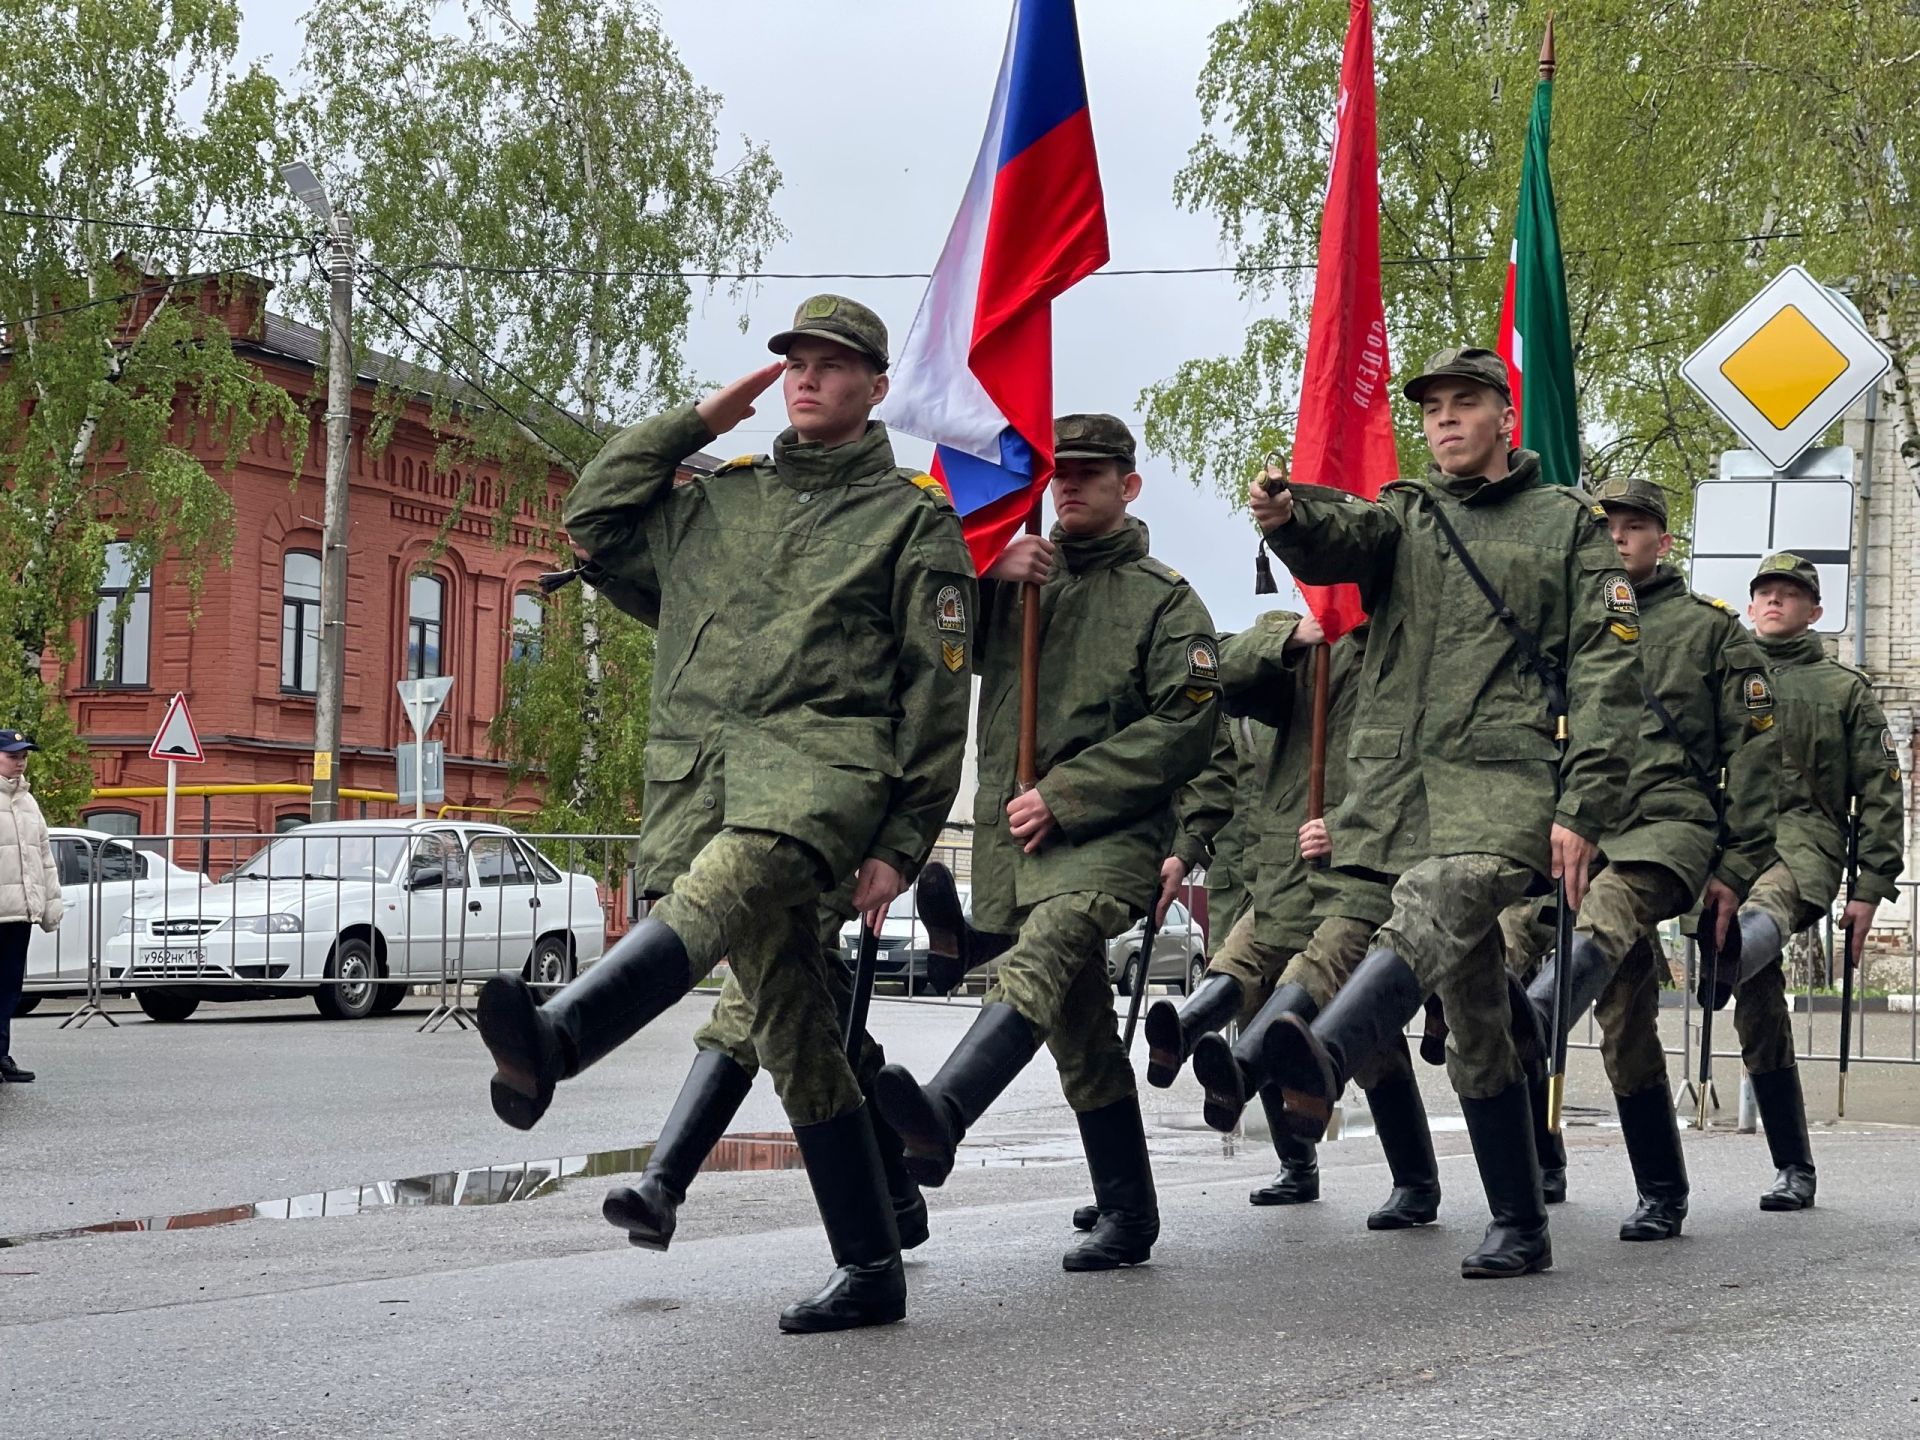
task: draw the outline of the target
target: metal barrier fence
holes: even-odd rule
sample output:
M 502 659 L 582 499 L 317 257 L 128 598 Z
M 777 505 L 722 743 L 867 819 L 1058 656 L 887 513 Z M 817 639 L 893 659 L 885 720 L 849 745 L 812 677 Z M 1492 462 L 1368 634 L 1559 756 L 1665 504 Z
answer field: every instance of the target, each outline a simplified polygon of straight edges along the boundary
M 204 1000 L 311 995 L 324 1015 L 346 1019 L 392 1011 L 413 987 L 435 986 L 438 1003 L 419 1028 L 468 1024 L 460 987 L 497 974 L 515 974 L 551 990 L 598 959 L 629 918 L 634 836 L 586 833 L 529 835 L 458 821 L 359 821 L 272 834 L 246 832 L 140 837 L 138 850 L 125 839 L 56 838 L 64 893 L 79 903 L 54 936 L 40 935 L 29 952 L 25 994 L 81 999 L 63 1025 L 113 1019 L 101 1003 L 108 993 L 131 994 L 154 1020 L 183 1020 Z M 202 872 L 171 863 L 181 846 L 204 858 Z

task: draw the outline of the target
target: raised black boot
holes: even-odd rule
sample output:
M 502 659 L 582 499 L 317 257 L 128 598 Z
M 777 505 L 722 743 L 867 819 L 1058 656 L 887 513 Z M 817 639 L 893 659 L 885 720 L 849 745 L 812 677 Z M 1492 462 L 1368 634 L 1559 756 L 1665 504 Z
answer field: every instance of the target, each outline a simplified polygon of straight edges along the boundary
M 1146 1263 L 1159 1232 L 1157 1205 L 1138 1095 L 1131 1095 L 1099 1109 L 1077 1116 L 1095 1194 L 1096 1222 L 1082 1240 L 1062 1258 L 1067 1271 L 1105 1270 Z
M 750 1090 L 753 1077 L 721 1050 L 699 1050 L 636 1187 L 614 1187 L 603 1201 L 603 1216 L 612 1224 L 625 1230 L 632 1245 L 663 1251 L 668 1249 L 676 1227 L 677 1210 L 698 1170 L 727 1129 Z
M 520 1130 L 531 1129 L 549 1106 L 557 1081 L 575 1076 L 609 1053 L 686 995 L 693 983 L 689 959 L 680 938 L 661 921 L 646 918 L 627 933 L 590 969 L 540 1003 L 531 987 L 518 977 L 496 977 L 483 984 L 477 1003 L 477 1027 L 497 1067 L 491 1085 L 492 1106 L 503 1121 Z
M 1177 1007 L 1169 1000 L 1158 1000 L 1148 1010 L 1144 1021 L 1148 1051 L 1147 1082 L 1157 1088 L 1170 1088 L 1191 1053 L 1198 1036 L 1222 1030 L 1239 1013 L 1245 994 L 1240 981 L 1229 975 L 1210 972 L 1182 1006 Z
M 1534 1149 L 1532 1105 L 1525 1082 L 1517 1081 L 1490 1099 L 1460 1099 L 1492 1217 L 1480 1248 L 1462 1260 L 1462 1278 L 1511 1278 L 1552 1268 L 1552 1255 L 1538 1165 Z
M 902 1251 L 917 1248 L 928 1240 L 930 1233 L 928 1206 L 918 1185 L 906 1169 L 903 1142 L 868 1097 L 868 1110 L 880 1156 L 885 1183 L 893 1210 Z
M 1204 1088 L 1203 1117 L 1207 1124 L 1221 1133 L 1232 1133 L 1237 1127 L 1247 1102 L 1266 1085 L 1265 1037 L 1284 1017 L 1293 1016 L 1310 1021 L 1318 1009 L 1310 994 L 1300 985 L 1289 983 L 1278 987 L 1231 1047 L 1217 1031 L 1198 1036 L 1191 1051 L 1195 1075 Z
M 1627 1096 L 1616 1096 L 1617 1108 L 1638 1196 L 1637 1206 L 1620 1228 L 1619 1236 L 1622 1241 L 1656 1241 L 1679 1237 L 1688 1209 L 1689 1188 L 1680 1133 L 1664 1079 Z
M 941 1186 L 952 1170 L 958 1146 L 965 1133 L 1039 1050 L 1039 1041 L 1028 1021 L 1009 1004 L 983 1004 L 976 1020 L 933 1079 L 923 1088 L 903 1066 L 890 1063 L 881 1069 L 875 1083 L 875 1101 L 882 1116 L 903 1140 L 907 1173 L 922 1186 Z
M 1264 1038 L 1265 1071 L 1282 1091 L 1288 1130 L 1301 1138 L 1316 1141 L 1323 1138 L 1333 1110 L 1354 1068 L 1395 1039 L 1422 1003 L 1422 989 L 1413 971 L 1395 951 L 1382 948 L 1371 951 L 1333 999 L 1310 1025 L 1297 1015 L 1281 1016 Z
M 1760 1209 L 1767 1211 L 1795 1211 L 1814 1207 L 1817 1178 L 1811 1152 L 1803 1095 L 1796 1066 L 1750 1076 L 1776 1173 L 1775 1185 L 1760 1198 Z
M 1258 1206 L 1294 1205 L 1315 1202 L 1321 1196 L 1316 1144 L 1291 1135 L 1285 1127 L 1281 1097 L 1277 1087 L 1268 1084 L 1258 1092 L 1269 1124 L 1272 1141 L 1281 1166 L 1273 1180 L 1249 1193 L 1249 1203 Z
M 1369 1230 L 1395 1230 L 1432 1224 L 1436 1220 L 1441 1195 L 1436 1155 L 1418 1082 L 1409 1069 L 1365 1091 L 1379 1141 L 1388 1164 L 1394 1186 L 1386 1203 L 1367 1217 Z
M 1737 984 L 1743 983 L 1779 959 L 1783 952 L 1784 939 L 1776 922 L 1763 911 L 1749 907 L 1739 913 L 1737 921 L 1739 937 L 1738 948 Z M 1726 1003 L 1724 999 L 1714 1008 L 1721 1008 Z
M 929 938 L 928 983 L 939 994 L 950 994 L 971 970 L 985 964 L 1008 949 L 1014 937 L 975 930 L 966 919 L 951 870 L 939 861 L 929 861 L 922 869 L 915 886 L 916 912 Z
M 1576 933 L 1571 948 L 1571 996 L 1567 1017 L 1569 1030 L 1597 1000 L 1611 979 L 1615 969 L 1599 945 L 1587 936 Z M 1537 1021 L 1537 1033 L 1544 1045 L 1550 1040 L 1558 966 L 1558 955 L 1549 954 L 1535 979 L 1525 992 Z
M 866 1104 L 824 1123 L 793 1127 L 837 1267 L 826 1286 L 815 1296 L 785 1308 L 778 1319 L 782 1332 L 811 1333 L 889 1324 L 905 1318 L 906 1282 L 892 1205 L 883 1181 L 881 1156 Z

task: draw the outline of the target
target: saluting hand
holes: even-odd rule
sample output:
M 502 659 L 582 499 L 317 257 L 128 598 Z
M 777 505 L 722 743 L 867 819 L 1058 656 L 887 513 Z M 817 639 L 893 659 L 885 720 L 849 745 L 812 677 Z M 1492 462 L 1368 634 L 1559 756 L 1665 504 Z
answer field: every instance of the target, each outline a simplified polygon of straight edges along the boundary
M 1023 842 L 1024 853 L 1035 853 L 1056 827 L 1056 820 L 1040 791 L 1036 787 L 1014 797 L 1006 806 L 1010 832 L 1015 839 Z
M 723 435 L 754 414 L 754 401 L 783 375 L 786 364 L 785 360 L 777 360 L 732 382 L 707 396 L 696 404 L 696 411 L 714 437 Z
M 982 578 L 1011 583 L 1042 585 L 1051 573 L 1056 547 L 1052 541 L 1037 535 L 1023 535 L 1013 538 Z
M 1550 832 L 1552 878 L 1563 881 L 1568 903 L 1572 910 L 1578 911 L 1587 893 L 1590 866 L 1596 852 L 1594 844 L 1570 829 L 1555 823 Z

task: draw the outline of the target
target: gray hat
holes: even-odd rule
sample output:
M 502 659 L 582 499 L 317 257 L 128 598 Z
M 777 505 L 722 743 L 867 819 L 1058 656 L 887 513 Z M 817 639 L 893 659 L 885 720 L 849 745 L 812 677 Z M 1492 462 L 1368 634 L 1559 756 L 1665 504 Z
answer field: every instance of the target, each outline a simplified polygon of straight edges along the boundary
M 1424 371 L 1403 385 L 1403 393 L 1408 400 L 1419 404 L 1428 383 L 1444 377 L 1458 377 L 1473 381 L 1493 389 L 1510 403 L 1511 394 L 1506 364 L 1496 353 L 1482 348 L 1454 347 L 1437 352 L 1429 361 Z
M 1777 552 L 1762 560 L 1749 588 L 1750 595 L 1763 581 L 1783 579 L 1797 583 L 1809 590 L 1816 604 L 1822 600 L 1818 572 L 1813 563 L 1791 552 Z
M 1119 461 L 1130 471 L 1134 468 L 1136 453 L 1135 440 L 1128 426 L 1116 416 L 1105 414 L 1076 414 L 1057 418 L 1055 422 L 1055 459 L 1090 459 Z
M 802 337 L 822 338 L 857 350 L 871 358 L 884 371 L 889 364 L 887 328 L 874 311 L 859 302 L 834 294 L 820 294 L 805 300 L 796 311 L 791 328 L 775 335 L 768 342 L 769 351 L 785 355 L 795 340 Z
M 1643 512 L 1656 518 L 1664 528 L 1668 521 L 1668 499 L 1664 490 L 1656 483 L 1638 477 L 1618 477 L 1606 480 L 1591 492 L 1594 499 L 1606 507 L 1615 507 Z

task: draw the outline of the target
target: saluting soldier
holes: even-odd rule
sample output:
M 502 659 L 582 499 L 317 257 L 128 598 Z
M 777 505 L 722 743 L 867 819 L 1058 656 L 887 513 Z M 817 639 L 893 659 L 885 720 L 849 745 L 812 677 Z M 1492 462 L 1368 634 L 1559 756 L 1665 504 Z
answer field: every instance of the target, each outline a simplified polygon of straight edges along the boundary
M 725 956 L 752 1008 L 752 1039 L 790 1118 L 838 1265 L 824 1291 L 783 1311 L 781 1328 L 808 1332 L 891 1322 L 905 1315 L 904 1271 L 873 1125 L 844 1050 L 828 967 L 842 963 L 820 944 L 820 899 L 851 874 L 854 908 L 877 920 L 930 849 L 959 785 L 974 586 L 959 523 L 936 482 L 895 466 L 886 428 L 869 417 L 887 391 L 886 329 L 870 309 L 841 296 L 810 298 L 768 348 L 784 357 L 701 400 L 621 431 L 600 451 L 569 498 L 564 519 L 574 543 L 659 621 L 638 867 L 645 892 L 660 897 L 647 918 L 543 1007 L 519 980 L 490 980 L 479 998 L 479 1029 L 495 1061 L 493 1107 L 510 1125 L 529 1129 L 546 1110 L 558 1081 L 580 1074 L 681 998 Z M 694 484 L 674 486 L 676 464 L 753 413 L 755 398 L 779 380 L 790 423 L 768 455 L 745 457 Z
M 1317 1140 L 1347 1080 L 1368 1057 L 1393 1041 L 1430 992 L 1440 993 L 1451 1025 L 1446 1064 L 1463 1108 L 1493 1217 L 1482 1245 L 1461 1262 L 1467 1278 L 1520 1276 L 1552 1265 L 1528 1091 L 1513 1038 L 1499 912 L 1559 876 L 1577 909 L 1597 840 L 1615 828 L 1640 706 L 1636 603 L 1597 506 L 1576 490 L 1542 483 L 1537 455 L 1508 447 L 1515 420 L 1504 362 L 1486 349 L 1443 350 L 1403 390 L 1419 406 L 1435 472 L 1386 486 L 1377 503 L 1324 487 L 1251 488 L 1250 502 L 1273 550 L 1304 583 L 1356 582 L 1372 620 L 1349 751 L 1348 793 L 1334 824 L 1341 865 L 1395 881 L 1392 912 L 1353 977 L 1309 1025 L 1287 1014 L 1267 1034 L 1266 1055 L 1296 1132 Z M 1556 747 L 1556 720 L 1565 715 L 1571 738 Z
M 1780 736 L 1777 858 L 1756 880 L 1739 915 L 1739 964 L 1734 1021 L 1777 1173 L 1775 1185 L 1759 1199 L 1762 1210 L 1791 1212 L 1814 1205 L 1816 1179 L 1785 994 L 1784 939 L 1828 914 L 1841 888 L 1847 853 L 1846 829 L 1851 801 L 1859 801 L 1859 884 L 1841 914 L 1852 956 L 1858 958 L 1879 903 L 1895 898 L 1902 865 L 1904 800 L 1898 751 L 1865 675 L 1829 657 L 1812 627 L 1822 614 L 1819 574 L 1813 563 L 1788 551 L 1766 556 L 1750 584 L 1749 616 L 1768 664 Z
M 1075 415 L 1058 420 L 1052 496 L 1059 521 L 1050 538 L 1018 537 L 987 573 L 982 589 L 978 771 L 972 879 L 973 926 L 1010 939 L 975 1022 L 934 1077 L 923 1086 L 902 1066 L 886 1065 L 876 1085 L 876 1102 L 905 1142 L 909 1170 L 923 1186 L 944 1184 L 963 1136 L 1045 1043 L 1052 1053 L 1085 1146 L 1099 1218 L 1064 1263 L 1068 1270 L 1101 1270 L 1146 1262 L 1158 1233 L 1158 1212 L 1133 1068 L 1121 1044 L 1106 971 L 1105 944 L 1157 903 L 1175 828 L 1174 797 L 1206 765 L 1217 733 L 1218 653 L 1208 612 L 1184 579 L 1149 555 L 1147 528 L 1126 511 L 1141 489 L 1132 434 L 1110 415 Z M 1019 582 L 1042 582 L 1036 787 L 1022 791 L 1016 777 L 1023 595 Z M 920 913 L 934 948 L 970 966 L 978 957 L 943 866 L 929 865 L 919 888 Z
M 1664 560 L 1671 550 L 1665 491 L 1647 480 L 1620 477 L 1595 490 L 1639 606 L 1640 650 L 1645 688 L 1638 746 L 1632 753 L 1627 826 L 1600 841 L 1603 864 L 1578 911 L 1571 951 L 1569 1024 L 1597 1000 L 1603 1059 L 1613 1089 L 1639 1202 L 1619 1231 L 1622 1241 L 1654 1241 L 1678 1236 L 1687 1213 L 1689 1187 L 1658 1028 L 1658 978 L 1650 927 L 1702 904 L 1701 924 L 1721 938 L 1773 852 L 1777 763 L 1772 693 L 1759 647 L 1724 602 L 1692 594 L 1682 574 Z M 1565 1158 L 1559 1137 L 1544 1131 L 1544 1093 L 1537 1093 L 1536 1110 L 1548 1201 L 1565 1198 Z M 1557 961 L 1550 958 L 1529 988 L 1542 1048 L 1550 1042 Z

